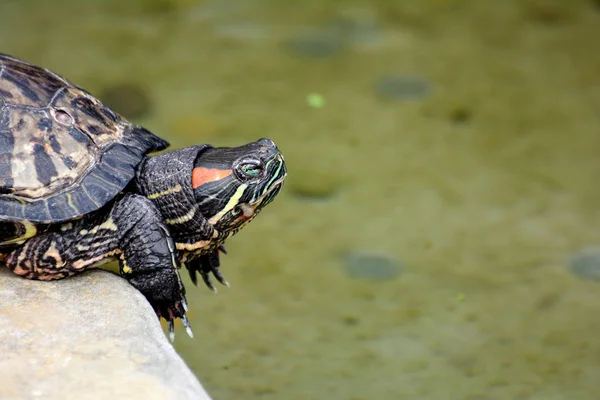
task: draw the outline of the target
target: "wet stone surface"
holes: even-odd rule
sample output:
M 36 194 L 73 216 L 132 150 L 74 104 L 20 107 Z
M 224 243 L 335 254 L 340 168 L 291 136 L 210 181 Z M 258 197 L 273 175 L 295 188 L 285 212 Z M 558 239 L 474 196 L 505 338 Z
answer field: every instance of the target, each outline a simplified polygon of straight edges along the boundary
M 377 281 L 391 280 L 399 277 L 402 272 L 402 264 L 388 255 L 369 252 L 356 251 L 358 252 L 352 252 L 345 256 L 344 263 L 344 268 L 347 274 L 354 278 Z
M 586 248 L 579 251 L 574 254 L 569 262 L 568 267 L 573 274 L 579 278 L 589 280 L 600 281 L 600 247 L 598 248 Z
M 0 399 L 36 399 L 55 400 L 67 398 L 79 399 L 210 400 L 200 383 L 167 340 L 153 310 L 145 298 L 124 279 L 104 271 L 92 271 L 67 279 L 48 282 L 27 280 L 15 275 L 0 265 L 0 353 L 2 357 L 0 361 Z M 179 330 L 176 335 L 186 335 Z

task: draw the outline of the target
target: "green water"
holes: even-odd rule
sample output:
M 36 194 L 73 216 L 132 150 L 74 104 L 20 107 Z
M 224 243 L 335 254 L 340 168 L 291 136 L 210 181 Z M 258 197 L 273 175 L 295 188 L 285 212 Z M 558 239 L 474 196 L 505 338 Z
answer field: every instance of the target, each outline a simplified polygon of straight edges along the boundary
M 583 248 L 600 244 L 600 191 L 596 180 L 600 169 L 600 3 L 596 0 L 551 0 L 307 1 L 243 0 L 77 1 L 4 1 L 0 5 L 0 50 L 53 69 L 97 95 L 116 85 L 133 84 L 140 88 L 150 105 L 133 119 L 170 140 L 175 148 L 206 141 L 215 145 L 235 145 L 265 136 L 274 140 L 285 154 L 290 176 L 279 198 L 229 243 L 222 271 L 232 286 L 216 295 L 187 283 L 195 340 L 178 327 L 176 347 L 216 400 L 237 399 L 596 399 L 600 397 L 600 283 L 572 274 L 568 261 Z

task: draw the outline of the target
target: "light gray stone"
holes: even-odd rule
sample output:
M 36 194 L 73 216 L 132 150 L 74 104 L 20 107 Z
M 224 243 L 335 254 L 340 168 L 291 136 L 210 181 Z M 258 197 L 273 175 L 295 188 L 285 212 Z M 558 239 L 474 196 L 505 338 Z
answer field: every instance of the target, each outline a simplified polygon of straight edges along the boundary
M 176 352 L 165 336 L 154 312 L 144 297 L 123 279 L 105 271 L 97 270 L 59 281 L 48 282 L 30 281 L 17 276 L 0 266 L 0 400 L 41 399 L 47 400 L 62 399 L 145 399 L 211 400 L 200 383 Z M 182 330 L 178 334 L 186 333 Z

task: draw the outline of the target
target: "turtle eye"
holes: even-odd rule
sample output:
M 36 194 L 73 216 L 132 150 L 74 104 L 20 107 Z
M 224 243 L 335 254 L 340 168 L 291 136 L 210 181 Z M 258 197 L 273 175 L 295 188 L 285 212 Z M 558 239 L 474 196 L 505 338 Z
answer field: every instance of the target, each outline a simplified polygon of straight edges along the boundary
M 248 177 L 252 178 L 253 177 L 259 176 L 262 170 L 262 166 L 258 164 L 254 163 L 245 163 L 240 166 L 240 169 L 242 173 Z

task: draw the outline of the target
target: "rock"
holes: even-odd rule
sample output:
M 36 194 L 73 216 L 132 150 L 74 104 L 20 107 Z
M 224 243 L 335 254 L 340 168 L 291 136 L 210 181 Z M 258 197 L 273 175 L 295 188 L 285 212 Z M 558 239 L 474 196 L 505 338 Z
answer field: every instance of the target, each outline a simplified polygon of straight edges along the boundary
M 8 270 L 0 269 L 0 371 L 0 399 L 43 399 L 48 400 L 70 398 L 91 399 L 182 399 L 211 400 L 204 389 L 168 341 L 151 307 L 144 297 L 123 279 L 106 271 L 96 270 L 63 280 L 50 282 L 30 281 L 14 275 Z

